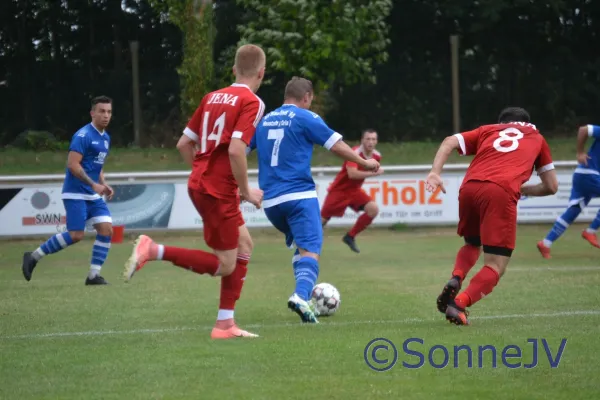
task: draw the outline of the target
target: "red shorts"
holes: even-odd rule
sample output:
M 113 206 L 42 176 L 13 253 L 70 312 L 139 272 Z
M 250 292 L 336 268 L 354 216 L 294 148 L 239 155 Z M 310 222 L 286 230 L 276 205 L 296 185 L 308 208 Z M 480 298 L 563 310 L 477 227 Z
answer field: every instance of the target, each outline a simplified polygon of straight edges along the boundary
M 356 212 L 363 210 L 365 205 L 374 200 L 363 190 L 361 189 L 357 191 L 347 192 L 341 191 L 329 192 L 322 207 L 321 216 L 326 219 L 333 217 L 342 217 L 347 207 L 349 207 Z
M 517 217 L 517 203 L 512 196 L 501 187 L 491 182 L 475 181 L 470 181 L 463 184 L 459 193 L 459 215 L 458 234 L 463 237 L 480 237 L 482 246 L 495 247 L 514 250 L 516 239 Z
M 204 238 L 207 245 L 214 250 L 231 250 L 238 248 L 239 234 L 239 227 L 245 224 L 240 208 L 240 199 L 233 197 L 230 199 L 222 199 L 188 188 L 189 195 L 192 202 L 202 219 L 203 225 Z

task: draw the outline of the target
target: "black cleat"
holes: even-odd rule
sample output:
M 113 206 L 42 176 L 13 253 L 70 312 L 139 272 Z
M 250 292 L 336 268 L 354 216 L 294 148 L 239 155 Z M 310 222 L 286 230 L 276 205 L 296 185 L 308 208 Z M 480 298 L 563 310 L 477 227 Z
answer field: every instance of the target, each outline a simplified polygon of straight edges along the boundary
M 99 275 L 97 275 L 97 276 L 92 279 L 91 279 L 88 277 L 85 282 L 85 285 L 108 285 L 108 283 L 104 278 Z
M 343 238 L 342 240 L 345 244 L 349 246 L 351 250 L 357 253 L 360 253 L 360 251 L 358 247 L 356 246 L 355 239 L 348 234 L 346 234 Z
M 453 276 L 444 287 L 441 293 L 437 299 L 437 307 L 440 313 L 445 313 L 449 303 L 452 302 L 460 290 L 461 286 L 461 282 L 457 276 Z
M 453 300 L 451 303 L 447 305 L 447 308 L 445 314 L 448 321 L 456 325 L 470 325 L 470 321 L 468 319 L 468 311 L 459 307 Z
M 37 264 L 37 260 L 33 259 L 32 252 L 27 252 L 23 254 L 22 270 L 23 274 L 26 280 L 30 282 L 32 275 L 33 271 Z

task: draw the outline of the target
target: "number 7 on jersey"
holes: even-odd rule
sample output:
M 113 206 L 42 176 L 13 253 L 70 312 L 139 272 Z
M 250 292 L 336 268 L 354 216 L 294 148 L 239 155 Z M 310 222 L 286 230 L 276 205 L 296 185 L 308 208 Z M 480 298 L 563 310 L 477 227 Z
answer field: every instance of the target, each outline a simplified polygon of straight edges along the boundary
M 271 162 L 270 166 L 274 167 L 278 166 L 278 157 L 280 145 L 284 137 L 285 132 L 284 129 L 270 129 L 268 132 L 268 140 L 275 140 L 272 152 Z

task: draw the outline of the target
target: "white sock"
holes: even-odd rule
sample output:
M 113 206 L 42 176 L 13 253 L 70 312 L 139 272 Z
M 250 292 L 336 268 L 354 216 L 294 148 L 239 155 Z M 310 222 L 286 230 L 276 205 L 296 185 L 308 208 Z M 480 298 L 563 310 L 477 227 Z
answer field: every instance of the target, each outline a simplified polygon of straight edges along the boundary
M 233 319 L 234 317 L 234 310 L 221 310 L 221 308 L 218 312 L 218 316 L 217 319 L 218 321 L 222 320 Z
M 552 244 L 552 241 L 550 241 L 547 239 L 543 239 L 543 243 L 546 247 L 550 248 Z
M 594 234 L 597 232 L 596 230 L 591 228 L 587 228 L 586 231 L 586 232 Z
M 88 276 L 89 279 L 93 279 L 97 276 L 99 275 L 101 268 L 97 266 L 91 266 L 89 271 Z
M 42 247 L 38 247 L 33 253 L 32 251 L 32 257 L 37 261 L 39 261 L 45 254 L 41 248 Z
M 158 260 L 162 260 L 164 255 L 164 245 L 158 245 L 157 261 Z

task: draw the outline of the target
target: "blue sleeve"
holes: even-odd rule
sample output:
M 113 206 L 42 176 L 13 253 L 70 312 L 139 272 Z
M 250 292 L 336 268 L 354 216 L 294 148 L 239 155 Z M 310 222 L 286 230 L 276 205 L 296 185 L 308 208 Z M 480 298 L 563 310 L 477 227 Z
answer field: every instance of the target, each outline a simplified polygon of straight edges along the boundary
M 246 149 L 246 155 L 249 155 L 255 148 L 256 150 L 256 133 L 252 138 L 249 145 Z
M 81 132 L 74 135 L 71 141 L 70 148 L 69 146 L 69 151 L 72 151 L 85 155 L 87 146 L 87 138 L 85 133 Z
M 596 139 L 600 139 L 600 126 L 592 125 L 587 125 L 588 131 L 588 135 Z
M 322 119 L 319 115 L 309 112 L 305 118 L 306 129 L 310 140 L 314 143 L 324 147 L 329 151 L 333 145 L 343 138 L 341 135 L 330 128 Z

